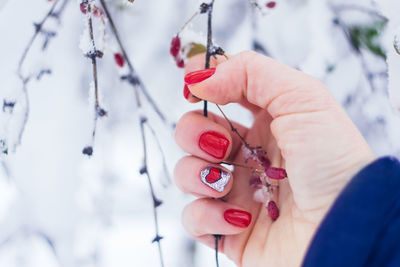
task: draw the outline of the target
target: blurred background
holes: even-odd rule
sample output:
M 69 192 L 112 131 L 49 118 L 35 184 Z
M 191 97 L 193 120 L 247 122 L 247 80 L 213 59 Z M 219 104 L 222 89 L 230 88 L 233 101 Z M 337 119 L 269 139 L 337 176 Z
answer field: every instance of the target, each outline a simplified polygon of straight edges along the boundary
M 183 70 L 177 67 L 169 52 L 171 39 L 202 3 L 197 0 L 135 0 L 133 4 L 126 0 L 107 1 L 128 54 L 141 80 L 166 118 L 166 123 L 162 122 L 143 96 L 143 109 L 137 109 L 134 91 L 129 84 L 120 80 L 126 69 L 117 67 L 112 56 L 120 51 L 107 23 L 105 31 L 99 19 L 94 18 L 94 32 L 98 48 L 104 52 L 103 58 L 98 60 L 98 76 L 101 106 L 108 112 L 107 116 L 99 118 L 95 142 L 90 142 L 93 125 L 92 68 L 90 60 L 84 56 L 87 20 L 80 10 L 80 1 L 69 0 L 59 17 L 50 17 L 30 49 L 21 69 L 24 76 L 32 78 L 24 84 L 18 76 L 18 65 L 24 51 L 35 31 L 34 23 L 39 23 L 55 2 L 50 0 L 12 1 L 0 0 L 0 105 L 0 258 L 0 266 L 9 267 L 53 267 L 160 266 L 157 245 L 151 243 L 155 235 L 153 216 L 153 203 L 146 176 L 139 173 L 143 165 L 143 146 L 139 123 L 140 113 L 147 117 L 156 135 L 146 130 L 148 165 L 157 198 L 164 202 L 157 210 L 165 266 L 215 266 L 213 250 L 195 242 L 184 232 L 180 222 L 181 209 L 193 198 L 178 191 L 171 181 L 174 165 L 184 154 L 173 142 L 173 126 L 186 111 L 203 108 L 201 104 L 189 104 L 183 97 Z M 229 54 L 254 49 L 321 79 L 346 110 L 378 156 L 390 154 L 400 156 L 400 55 L 396 51 L 397 34 L 400 34 L 399 1 L 299 0 L 255 1 L 245 0 L 215 0 L 213 21 L 214 42 Z M 197 17 L 182 34 L 183 38 L 206 42 L 206 15 Z M 223 107 L 228 116 L 248 126 L 252 123 L 251 115 L 235 104 Z M 93 156 L 82 155 L 82 148 L 92 143 L 94 151 Z M 228 259 L 221 255 L 220 266 L 233 266 Z M 167 170 L 163 169 L 162 156 L 157 141 L 166 157 Z M 274 7 L 267 7 L 268 2 L 275 2 Z M 64 1 L 58 0 L 57 11 Z M 261 8 L 253 7 L 256 1 Z M 209 109 L 217 113 L 211 104 Z

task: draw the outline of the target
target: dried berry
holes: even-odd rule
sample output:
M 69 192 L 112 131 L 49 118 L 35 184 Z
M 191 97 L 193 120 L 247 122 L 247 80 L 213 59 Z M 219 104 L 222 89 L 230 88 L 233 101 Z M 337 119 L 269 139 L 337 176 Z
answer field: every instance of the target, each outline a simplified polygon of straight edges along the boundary
M 285 169 L 272 167 L 268 167 L 267 169 L 266 167 L 265 173 L 269 178 L 279 180 L 283 179 L 287 177 L 287 174 Z
M 176 65 L 180 68 L 184 68 L 185 64 L 183 59 L 178 57 L 176 59 L 175 57 L 176 63 Z
M 92 146 L 89 146 L 85 147 L 82 151 L 83 154 L 90 156 L 93 154 L 93 148 Z
M 100 8 L 96 7 L 98 6 L 93 6 L 93 15 L 98 18 L 101 17 L 105 16 L 104 15 L 104 11 Z
M 271 9 L 274 8 L 275 8 L 276 4 L 276 2 L 275 1 L 271 1 L 267 3 L 266 2 L 266 7 Z
M 263 151 L 258 150 L 257 153 L 257 157 L 260 164 L 265 167 L 269 167 L 271 163 L 270 164 L 270 160 L 264 155 L 267 154 Z
M 101 117 L 107 116 L 108 113 L 107 112 L 105 109 L 98 107 L 97 111 L 97 115 Z
M 123 67 L 125 63 L 125 60 L 122 54 L 120 53 L 115 53 L 114 55 L 114 59 L 116 63 L 119 67 Z
M 261 177 L 256 176 L 252 176 L 249 181 L 249 185 L 254 188 L 261 188 L 262 184 L 262 182 L 260 178 Z
M 84 14 L 88 13 L 87 12 L 88 6 L 87 7 L 88 4 L 83 2 L 81 3 L 80 4 L 80 11 Z
M 173 57 L 177 57 L 181 48 L 181 42 L 179 36 L 176 36 L 171 40 L 170 53 Z
M 279 210 L 275 202 L 273 201 L 269 201 L 267 205 L 267 208 L 268 214 L 271 218 L 272 220 L 276 220 L 279 216 Z

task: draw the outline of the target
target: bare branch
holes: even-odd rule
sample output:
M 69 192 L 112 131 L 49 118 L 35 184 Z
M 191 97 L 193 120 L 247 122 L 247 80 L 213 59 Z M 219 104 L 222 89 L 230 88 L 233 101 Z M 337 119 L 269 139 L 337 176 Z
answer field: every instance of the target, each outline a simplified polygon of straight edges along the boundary
M 212 21 L 213 7 L 215 0 L 213 0 L 208 4 L 203 4 L 201 5 L 205 8 L 208 15 L 207 30 L 207 45 L 206 56 L 205 69 L 209 69 L 210 65 L 211 50 L 213 45 L 212 40 Z M 208 101 L 204 100 L 204 104 L 203 113 L 206 118 L 208 116 L 207 103 L 207 102 Z
M 93 28 L 92 13 L 92 4 L 87 0 L 83 3 L 87 5 L 87 20 L 89 32 L 89 36 L 91 44 L 91 49 L 86 56 L 91 59 L 93 76 L 94 92 L 95 103 L 94 104 L 94 119 L 93 123 L 92 136 L 91 145 L 87 146 L 83 149 L 82 153 L 91 156 L 93 153 L 93 144 L 94 144 L 97 127 L 98 117 L 102 117 L 107 115 L 107 113 L 104 109 L 100 107 L 99 100 L 98 85 L 97 62 L 97 58 L 101 58 L 103 56 L 103 52 L 97 50 L 94 38 Z
M 113 19 L 110 13 L 107 5 L 104 0 L 100 0 L 102 6 L 108 19 L 113 33 L 116 39 L 121 51 L 124 58 L 127 63 L 129 70 L 129 74 L 120 78 L 126 81 L 133 86 L 136 96 L 138 97 L 137 89 L 139 88 L 142 92 L 149 103 L 160 119 L 166 124 L 166 118 L 164 114 L 160 109 L 154 100 L 150 95 L 134 68 L 129 58 L 125 48 L 121 40 L 120 36 L 116 27 Z M 140 102 L 138 102 L 138 103 L 140 107 Z
M 28 83 L 31 79 L 31 75 L 24 76 L 22 70 L 26 59 L 31 49 L 33 44 L 39 35 L 40 34 L 45 34 L 46 38 L 41 50 L 44 50 L 47 48 L 49 40 L 57 34 L 53 31 L 47 31 L 43 30 L 43 25 L 47 22 L 49 18 L 54 18 L 59 20 L 69 0 L 63 0 L 60 7 L 56 12 L 55 10 L 61 0 L 55 0 L 45 15 L 39 23 L 34 23 L 34 32 L 32 36 L 25 47 L 22 54 L 17 66 L 17 74 L 22 83 L 22 87 L 21 91 L 23 99 L 22 101 L 24 106 L 24 115 L 23 122 L 20 127 L 18 134 L 18 138 L 16 142 L 11 149 L 14 151 L 18 145 L 20 145 L 25 128 L 29 115 L 29 98 L 27 92 L 27 87 Z M 46 73 L 50 73 L 49 69 Z M 37 77 L 40 78 L 41 74 Z
M 155 237 L 152 241 L 153 243 L 156 242 L 158 247 L 159 253 L 160 263 L 161 267 L 165 266 L 164 265 L 163 256 L 160 242 L 163 237 L 160 235 L 159 230 L 158 218 L 157 207 L 158 207 L 163 203 L 156 196 L 154 190 L 151 177 L 149 171 L 148 172 L 147 155 L 147 147 L 145 133 L 144 126 L 147 122 L 147 118 L 141 116 L 140 121 L 140 127 L 142 139 L 143 149 L 143 166 L 140 171 L 140 174 L 145 174 L 147 178 L 153 203 L 153 214 L 155 226 Z

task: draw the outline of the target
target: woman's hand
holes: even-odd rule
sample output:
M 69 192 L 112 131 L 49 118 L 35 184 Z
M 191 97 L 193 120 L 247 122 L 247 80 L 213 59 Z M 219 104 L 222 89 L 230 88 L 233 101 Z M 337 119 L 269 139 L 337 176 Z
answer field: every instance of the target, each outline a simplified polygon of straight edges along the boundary
M 185 79 L 189 85 L 185 95 L 191 103 L 199 100 L 195 97 L 222 105 L 234 102 L 239 103 L 249 109 L 254 115 L 254 125 L 248 129 L 235 123 L 237 129 L 250 145 L 264 147 L 273 167 L 286 168 L 288 179 L 279 181 L 279 190 L 275 196 L 281 214 L 275 222 L 271 220 L 264 205 L 253 200 L 254 189 L 249 186 L 251 174 L 248 168 L 235 167 L 233 174 L 217 164 L 223 161 L 230 161 L 244 165 L 240 139 L 231 131 L 228 123 L 222 118 L 213 114 L 203 118 L 202 112 L 191 112 L 183 116 L 177 125 L 175 137 L 179 146 L 191 155 L 180 160 L 175 169 L 176 183 L 183 191 L 200 197 L 187 206 L 183 212 L 183 224 L 187 231 L 198 240 L 214 247 L 214 234 L 223 234 L 219 249 L 240 266 L 299 266 L 310 242 L 319 224 L 337 196 L 354 174 L 375 158 L 367 144 L 355 126 L 326 88 L 317 80 L 301 72 L 280 64 L 272 59 L 253 52 L 244 52 L 227 59 L 220 57 L 212 62 L 217 71 L 195 72 L 204 68 L 204 55 L 196 57 L 187 64 Z

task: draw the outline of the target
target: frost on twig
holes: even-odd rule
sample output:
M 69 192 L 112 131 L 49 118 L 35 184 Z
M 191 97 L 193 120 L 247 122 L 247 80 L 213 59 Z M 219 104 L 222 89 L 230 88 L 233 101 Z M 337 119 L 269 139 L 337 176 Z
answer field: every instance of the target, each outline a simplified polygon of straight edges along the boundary
M 88 38 L 85 43 L 85 36 L 83 36 L 83 41 L 81 38 L 81 47 L 85 52 L 85 56 L 91 60 L 92 65 L 92 69 L 93 79 L 90 87 L 90 91 L 93 92 L 93 102 L 93 120 L 92 135 L 91 139 L 91 143 L 83 148 L 82 153 L 89 156 L 93 155 L 93 147 L 95 139 L 97 127 L 98 119 L 107 115 L 107 112 L 100 106 L 99 97 L 98 72 L 97 74 L 97 59 L 103 58 L 103 52 L 97 49 L 95 39 L 93 28 L 93 14 L 98 14 L 101 18 L 101 12 L 91 1 L 85 0 L 80 4 L 81 12 L 86 15 L 86 23 L 85 33 L 87 33 Z
M 25 74 L 23 68 L 27 57 L 34 43 L 38 38 L 39 36 L 43 36 L 44 40 L 42 46 L 42 51 L 46 50 L 51 40 L 56 36 L 57 32 L 54 30 L 45 29 L 45 23 L 51 19 L 59 21 L 69 0 L 55 0 L 43 18 L 38 23 L 33 23 L 34 29 L 33 33 L 23 51 L 18 63 L 17 70 L 17 75 L 21 85 L 17 92 L 13 92 L 16 97 L 11 100 L 6 98 L 3 99 L 3 103 L 2 114 L 4 118 L 0 133 L 0 153 L 7 154 L 7 153 L 16 151 L 17 146 L 21 144 L 22 138 L 29 116 L 29 108 L 28 85 L 35 75 L 37 80 L 40 80 L 44 74 L 51 74 L 51 69 L 43 69 L 37 74 L 31 73 Z

